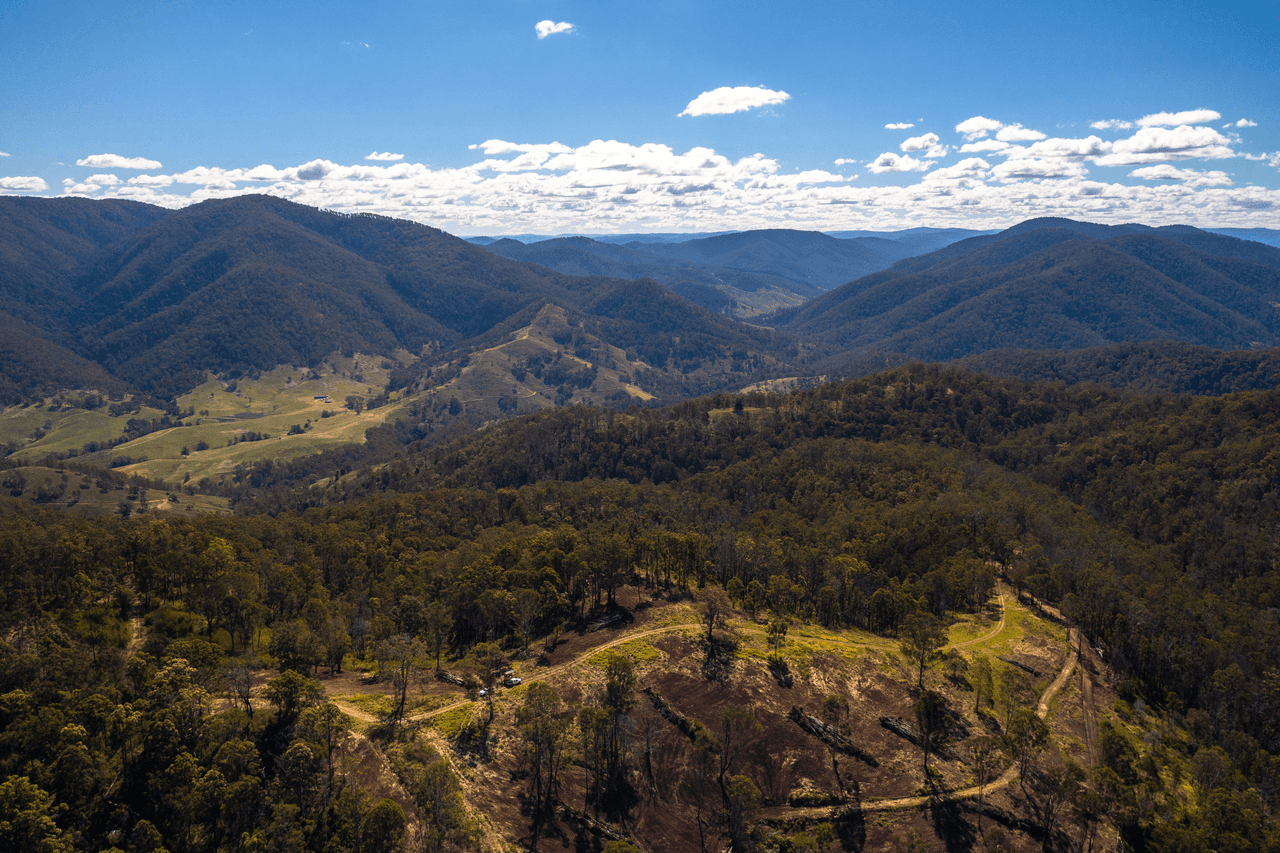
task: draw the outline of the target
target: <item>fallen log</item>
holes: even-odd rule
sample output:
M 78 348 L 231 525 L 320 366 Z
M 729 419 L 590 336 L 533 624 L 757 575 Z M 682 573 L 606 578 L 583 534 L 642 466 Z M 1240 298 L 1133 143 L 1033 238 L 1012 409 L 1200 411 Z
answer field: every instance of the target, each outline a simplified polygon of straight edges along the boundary
M 793 706 L 788 717 L 807 732 L 840 752 L 853 756 L 873 767 L 879 767 L 878 760 L 858 747 L 853 740 L 814 716 L 806 713 L 797 706 Z
M 998 656 L 997 659 L 1009 664 L 1030 674 L 1034 677 L 1039 677 L 1039 671 L 1025 663 L 1011 657 L 1005 656 Z
M 922 738 L 911 724 L 901 718 L 884 716 L 879 718 L 879 722 L 883 727 L 916 745 L 923 748 Z M 932 753 L 948 760 L 955 760 L 955 755 L 944 746 L 936 743 L 931 746 Z

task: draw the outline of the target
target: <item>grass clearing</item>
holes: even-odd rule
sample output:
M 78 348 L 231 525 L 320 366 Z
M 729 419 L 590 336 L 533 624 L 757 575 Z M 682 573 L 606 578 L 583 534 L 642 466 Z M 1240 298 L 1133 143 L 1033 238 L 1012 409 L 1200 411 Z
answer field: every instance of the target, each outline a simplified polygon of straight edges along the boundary
M 171 483 L 220 478 L 233 472 L 236 466 L 268 459 L 287 460 L 348 444 L 363 442 L 365 431 L 381 424 L 398 409 L 395 398 L 386 406 L 359 414 L 345 407 L 348 396 L 367 400 L 383 394 L 395 365 L 413 360 L 406 351 L 389 356 L 358 354 L 345 358 L 335 353 L 314 369 L 283 365 L 254 376 L 227 381 L 212 377 L 175 401 L 180 412 L 193 412 L 179 426 L 154 432 L 81 458 L 105 466 L 123 457 L 144 460 L 116 469 L 125 474 L 137 473 Z M 39 405 L 10 407 L 0 412 L 0 442 L 24 445 L 13 455 L 19 459 L 35 459 L 47 454 L 82 450 L 91 443 L 106 444 L 123 436 L 131 419 L 157 420 L 165 412 L 147 407 L 113 416 L 106 405 L 90 410 L 73 406 L 83 395 L 58 395 L 67 405 L 46 401 Z M 253 434 L 269 436 L 258 441 L 241 440 Z M 300 433 L 288 435 L 295 426 Z
M 663 653 L 653 646 L 647 637 L 626 642 L 595 654 L 588 658 L 585 663 L 590 666 L 603 670 L 608 664 L 611 657 L 616 654 L 628 658 L 634 663 L 653 661 L 664 658 Z
M 394 709 L 394 702 L 391 696 L 383 694 L 349 694 L 333 697 L 337 700 L 352 706 L 369 715 L 388 717 Z
M 475 703 L 467 703 L 467 704 L 435 716 L 429 719 L 429 724 L 444 737 L 453 741 L 470 723 L 475 705 Z

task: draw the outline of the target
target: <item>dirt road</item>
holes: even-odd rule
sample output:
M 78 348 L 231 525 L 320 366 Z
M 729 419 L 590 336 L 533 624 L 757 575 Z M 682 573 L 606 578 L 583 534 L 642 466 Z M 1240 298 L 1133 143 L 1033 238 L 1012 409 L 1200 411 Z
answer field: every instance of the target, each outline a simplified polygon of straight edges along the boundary
M 932 801 L 942 802 L 978 797 L 979 791 L 977 785 L 966 788 L 944 792 L 929 796 L 920 796 L 863 801 L 861 807 L 863 811 L 887 811 L 920 807 Z M 1073 628 L 1069 635 L 1070 651 L 1058 675 L 1041 696 L 1036 713 L 1042 720 L 1047 717 L 1053 699 L 1065 686 L 1078 662 L 1078 657 L 1073 640 L 1079 641 L 1077 634 Z M 833 807 L 816 807 L 785 810 L 786 818 L 815 818 L 830 817 Z M 983 787 L 985 794 L 1008 786 L 1017 779 L 1017 768 L 1014 764 L 1000 776 Z

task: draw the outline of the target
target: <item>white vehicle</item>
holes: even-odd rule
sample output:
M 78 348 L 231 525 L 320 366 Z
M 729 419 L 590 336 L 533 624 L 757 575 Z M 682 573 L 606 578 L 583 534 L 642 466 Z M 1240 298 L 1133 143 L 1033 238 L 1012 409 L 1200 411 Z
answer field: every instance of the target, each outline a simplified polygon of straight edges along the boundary
M 522 684 L 522 679 L 513 675 L 508 675 L 504 681 L 505 686 L 512 687 Z

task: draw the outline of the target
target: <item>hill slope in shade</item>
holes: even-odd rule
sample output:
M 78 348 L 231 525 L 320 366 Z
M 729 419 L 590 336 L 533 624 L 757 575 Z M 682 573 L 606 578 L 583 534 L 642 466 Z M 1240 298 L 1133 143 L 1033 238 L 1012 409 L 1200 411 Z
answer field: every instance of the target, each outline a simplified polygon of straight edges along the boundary
M 80 295 L 71 283 L 74 272 L 87 258 L 166 216 L 170 212 L 162 208 L 130 201 L 69 198 L 50 199 L 0 196 L 0 304 L 6 312 L 49 333 L 56 334 L 60 331 L 54 318 L 80 302 Z M 71 339 L 65 335 L 61 342 L 65 344 Z
M 206 202 L 173 212 L 143 206 L 77 205 L 66 208 L 80 218 L 65 216 L 61 206 L 22 204 L 40 199 L 17 199 L 0 210 L 10 218 L 4 248 L 8 268 L 30 271 L 16 278 L 39 284 L 6 288 L 29 333 L 61 344 L 123 381 L 170 398 L 203 382 L 206 371 L 231 375 L 283 365 L 314 365 L 334 351 L 388 354 L 399 349 L 415 355 L 449 350 L 465 341 L 524 323 L 547 303 L 577 311 L 618 286 L 617 279 L 571 276 L 503 258 L 430 227 L 381 217 L 336 215 L 262 195 Z M 761 335 L 665 293 L 682 307 L 666 313 L 669 328 L 639 327 L 631 316 L 613 319 L 614 332 L 638 343 L 674 335 L 686 340 L 728 335 L 707 358 L 720 359 Z
M 845 281 L 886 268 L 897 260 L 942 246 L 973 233 L 958 230 L 879 235 L 859 231 L 855 237 L 839 238 L 816 232 L 774 229 L 733 233 L 675 241 L 636 240 L 619 245 L 619 239 L 568 237 L 525 243 L 514 239 L 482 240 L 488 250 L 505 257 L 538 264 L 572 275 L 604 275 L 623 278 L 650 277 L 707 308 L 745 318 L 795 306 Z
M 1187 228 L 1110 227 L 1064 221 L 1027 222 L 997 236 L 975 237 L 850 283 L 775 318 L 780 327 L 827 351 L 897 353 L 928 360 L 948 360 L 1000 348 L 1071 350 L 1127 341 L 1170 339 L 1222 349 L 1244 349 L 1280 345 L 1280 249 Z

